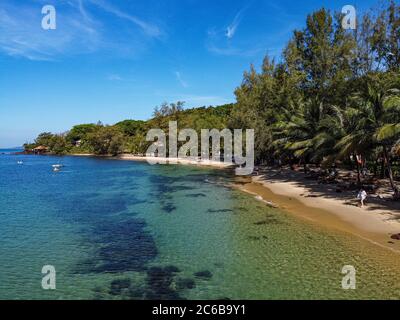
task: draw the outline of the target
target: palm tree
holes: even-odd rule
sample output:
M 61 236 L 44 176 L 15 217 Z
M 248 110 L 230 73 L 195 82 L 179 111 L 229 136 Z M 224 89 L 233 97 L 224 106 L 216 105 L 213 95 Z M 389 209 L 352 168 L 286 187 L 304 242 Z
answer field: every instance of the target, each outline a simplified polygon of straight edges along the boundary
M 305 172 L 307 171 L 306 166 L 308 161 L 321 161 L 324 157 L 332 155 L 333 150 L 336 143 L 344 134 L 342 113 L 338 107 L 322 103 L 315 100 L 309 100 L 305 103 L 299 105 L 297 109 L 290 108 L 286 113 L 286 121 L 282 120 L 275 125 L 275 137 L 276 135 L 275 145 L 281 147 L 294 153 L 292 154 L 303 162 Z
M 387 166 L 390 182 L 392 189 L 396 192 L 398 190 L 394 183 L 390 157 L 392 148 L 396 143 L 400 133 L 400 90 L 396 89 L 391 89 L 387 91 L 387 95 L 383 99 L 382 105 L 383 104 L 384 113 L 382 117 L 383 122 L 382 122 L 380 127 L 375 131 L 375 137 L 378 143 L 382 143 L 385 162 Z
M 315 108 L 316 104 L 306 103 L 298 103 L 297 108 L 283 109 L 283 118 L 275 124 L 273 133 L 275 137 L 274 145 L 277 150 L 282 150 L 291 153 L 303 163 L 305 173 L 307 170 L 307 157 L 312 153 L 313 147 L 312 140 L 316 134 L 316 130 L 319 120 L 319 112 L 318 108 Z
M 393 190 L 397 190 L 394 182 L 391 165 L 390 150 L 400 133 L 400 101 L 399 90 L 393 88 L 388 76 L 381 77 L 370 75 L 365 80 L 363 87 L 353 98 L 352 102 L 355 106 L 346 109 L 347 133 L 339 142 L 336 147 L 339 151 L 339 156 L 354 154 L 366 154 L 377 148 L 382 148 L 384 159 L 389 175 L 390 183 Z

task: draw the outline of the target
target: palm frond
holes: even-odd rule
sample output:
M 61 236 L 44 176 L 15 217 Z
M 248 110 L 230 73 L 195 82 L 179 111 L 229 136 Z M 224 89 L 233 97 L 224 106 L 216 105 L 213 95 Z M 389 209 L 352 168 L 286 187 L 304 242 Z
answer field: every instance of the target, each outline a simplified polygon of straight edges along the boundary
M 400 134 L 400 124 L 398 123 L 396 124 L 387 124 L 379 128 L 378 129 L 375 135 L 376 139 L 381 142 L 385 140 L 397 138 L 395 137 Z

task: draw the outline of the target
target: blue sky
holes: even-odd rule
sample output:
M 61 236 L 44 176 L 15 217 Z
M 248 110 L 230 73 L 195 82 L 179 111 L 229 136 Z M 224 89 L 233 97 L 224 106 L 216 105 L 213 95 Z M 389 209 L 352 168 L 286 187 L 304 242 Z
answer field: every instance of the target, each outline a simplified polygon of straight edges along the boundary
M 279 0 L 228 1 L 206 0 L 46 0 L 0 0 L 0 147 L 13 147 L 34 139 L 42 131 L 63 132 L 75 124 L 101 121 L 110 124 L 126 119 L 147 119 L 151 116 L 153 108 L 165 101 L 185 101 L 187 107 L 222 104 L 236 101 L 233 92 L 241 82 L 243 71 L 247 70 L 252 62 L 258 67 L 266 54 L 277 58 L 294 30 L 304 26 L 306 15 L 316 9 L 323 7 L 339 11 L 345 4 L 354 4 L 360 12 L 376 5 L 378 1 L 354 0 L 339 1 L 333 0 L 285 1 Z M 43 30 L 41 26 L 42 16 L 41 9 L 46 4 L 54 5 L 57 15 L 57 30 Z

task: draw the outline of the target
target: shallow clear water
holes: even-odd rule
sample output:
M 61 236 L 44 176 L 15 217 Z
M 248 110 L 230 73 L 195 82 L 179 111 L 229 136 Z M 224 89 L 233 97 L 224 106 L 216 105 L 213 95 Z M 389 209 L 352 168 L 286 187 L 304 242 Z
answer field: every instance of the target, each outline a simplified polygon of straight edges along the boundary
M 146 163 L 75 157 L 19 156 L 0 154 L 0 299 L 219 299 L 223 298 L 238 299 L 395 298 L 400 298 L 400 261 L 397 255 L 349 235 L 322 230 L 281 211 L 269 208 L 252 197 L 226 186 L 233 178 L 221 171 L 185 166 L 151 166 Z M 48 291 L 41 288 L 41 270 L 43 265 L 54 265 L 57 272 L 57 289 Z M 357 290 L 344 291 L 341 287 L 342 275 L 341 270 L 344 265 L 354 265 L 357 271 Z M 51 164 L 60 163 L 66 165 L 61 172 L 52 172 Z

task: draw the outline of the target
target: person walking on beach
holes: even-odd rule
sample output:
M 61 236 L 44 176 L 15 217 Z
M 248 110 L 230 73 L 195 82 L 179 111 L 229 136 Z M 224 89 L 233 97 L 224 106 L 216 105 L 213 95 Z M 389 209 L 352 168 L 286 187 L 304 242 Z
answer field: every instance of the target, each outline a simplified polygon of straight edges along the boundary
M 361 206 L 362 209 L 365 206 L 364 201 L 366 200 L 367 196 L 367 195 L 366 191 L 362 188 L 359 192 L 357 196 L 357 199 L 360 200 Z

